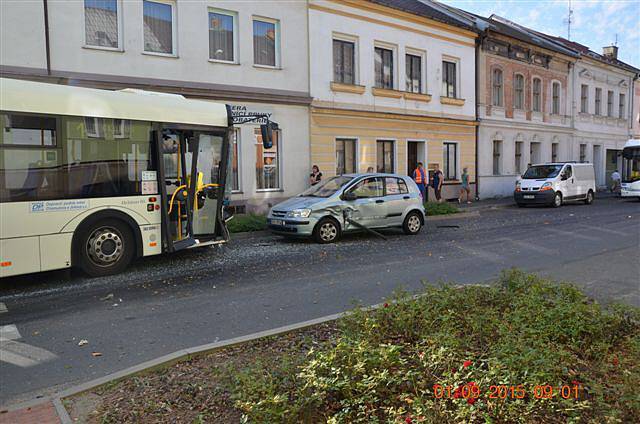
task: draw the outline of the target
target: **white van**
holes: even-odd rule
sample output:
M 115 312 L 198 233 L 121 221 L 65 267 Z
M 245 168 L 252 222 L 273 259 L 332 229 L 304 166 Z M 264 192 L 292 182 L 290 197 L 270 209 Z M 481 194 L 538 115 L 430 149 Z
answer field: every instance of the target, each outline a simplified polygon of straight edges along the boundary
M 591 163 L 558 162 L 553 163 L 531 165 L 516 183 L 514 198 L 519 207 L 529 204 L 546 204 L 558 207 L 568 201 L 584 201 L 587 205 L 593 202 L 596 190 L 594 167 Z

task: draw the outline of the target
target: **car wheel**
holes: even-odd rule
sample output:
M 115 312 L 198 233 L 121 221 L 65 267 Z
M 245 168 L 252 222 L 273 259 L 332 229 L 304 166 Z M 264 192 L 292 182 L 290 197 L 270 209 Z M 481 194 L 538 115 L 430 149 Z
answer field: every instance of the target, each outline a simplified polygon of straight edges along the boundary
M 419 233 L 423 225 L 419 213 L 415 211 L 411 211 L 405 218 L 403 225 L 403 230 L 405 234 L 410 235 L 415 235 Z
M 314 237 L 315 241 L 321 244 L 325 244 L 334 242 L 339 239 L 340 235 L 340 229 L 339 225 L 335 219 L 329 218 L 324 218 L 319 221 L 314 230 Z
M 562 194 L 558 191 L 557 193 L 556 191 L 553 201 L 552 206 L 556 208 L 562 206 Z
M 589 205 L 593 203 L 594 199 L 594 195 L 592 190 L 589 190 L 585 199 L 585 204 Z
M 78 250 L 78 266 L 89 276 L 96 277 L 116 274 L 123 271 L 129 264 L 133 258 L 135 250 L 135 242 L 131 229 L 123 221 L 116 219 L 105 219 L 94 223 L 80 232 L 77 246 Z

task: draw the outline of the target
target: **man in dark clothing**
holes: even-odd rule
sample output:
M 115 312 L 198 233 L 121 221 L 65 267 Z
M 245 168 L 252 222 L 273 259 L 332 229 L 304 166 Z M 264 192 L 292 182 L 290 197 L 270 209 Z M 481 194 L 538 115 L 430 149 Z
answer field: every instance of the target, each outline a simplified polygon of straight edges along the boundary
M 441 193 L 442 185 L 444 177 L 442 172 L 439 169 L 439 165 L 436 164 L 435 167 L 433 175 L 432 186 L 434 189 L 436 200 L 437 202 L 441 202 Z

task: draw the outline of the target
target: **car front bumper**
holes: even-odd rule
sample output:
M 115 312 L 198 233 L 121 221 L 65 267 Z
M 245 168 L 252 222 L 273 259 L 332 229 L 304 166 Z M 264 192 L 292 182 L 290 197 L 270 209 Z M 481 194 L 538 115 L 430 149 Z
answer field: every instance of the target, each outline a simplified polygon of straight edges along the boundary
M 316 222 L 314 218 L 299 219 L 283 218 L 268 216 L 267 219 L 267 227 L 272 233 L 284 235 L 306 237 L 312 235 Z
M 514 192 L 514 199 L 516 203 L 521 204 L 550 204 L 554 202 L 555 191 L 551 190 L 544 190 L 546 191 L 522 192 Z

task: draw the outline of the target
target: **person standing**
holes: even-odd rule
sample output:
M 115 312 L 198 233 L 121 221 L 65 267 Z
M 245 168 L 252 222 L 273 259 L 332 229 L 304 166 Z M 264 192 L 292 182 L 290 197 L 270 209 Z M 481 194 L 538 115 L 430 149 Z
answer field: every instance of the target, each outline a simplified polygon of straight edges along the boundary
M 612 183 L 611 192 L 614 193 L 619 192 L 621 187 L 621 176 L 617 170 L 615 170 L 611 175 Z
M 423 163 L 418 161 L 417 168 L 413 172 L 412 178 L 413 178 L 415 182 L 419 189 L 422 196 L 423 202 L 427 202 L 426 192 L 426 188 L 428 184 L 428 179 L 425 171 L 423 167 Z
M 435 165 L 432 182 L 432 186 L 434 190 L 436 200 L 439 204 L 442 201 L 441 196 L 441 192 L 443 180 L 443 174 L 440 170 L 438 164 L 435 164 Z
M 469 205 L 471 203 L 470 198 L 470 191 L 469 176 L 467 167 L 463 167 L 463 172 L 461 176 L 461 186 L 458 201 L 459 205 L 462 201 L 462 199 L 465 192 L 466 192 L 466 196 L 467 202 Z
M 312 173 L 310 175 L 310 182 L 311 186 L 313 186 L 317 184 L 321 181 L 322 177 L 322 173 L 320 171 L 318 166 L 317 165 L 313 165 L 312 169 Z

